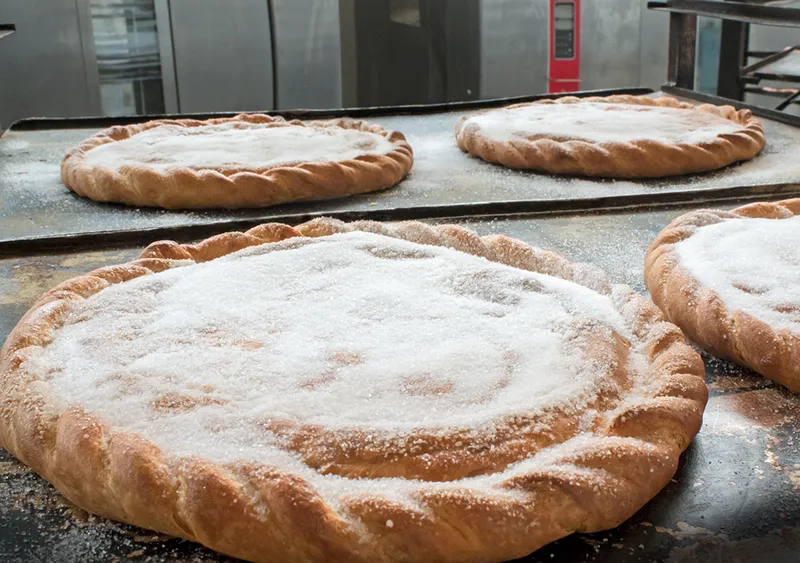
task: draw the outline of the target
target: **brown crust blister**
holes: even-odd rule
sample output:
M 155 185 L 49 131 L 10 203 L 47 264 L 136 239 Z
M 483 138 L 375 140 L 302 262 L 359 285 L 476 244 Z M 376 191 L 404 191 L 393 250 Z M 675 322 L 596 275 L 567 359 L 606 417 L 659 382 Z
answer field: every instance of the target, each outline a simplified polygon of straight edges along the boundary
M 702 361 L 652 303 L 624 286 L 612 285 L 602 272 L 498 234 L 482 237 L 460 226 L 431 226 L 414 222 L 388 224 L 365 221 L 350 224 L 323 217 L 295 227 L 277 224 L 260 225 L 244 233 L 225 233 L 188 246 L 166 241 L 152 243 L 130 264 L 100 269 L 67 282 L 42 297 L 13 330 L 0 354 L 0 366 L 5 376 L 0 382 L 0 443 L 60 489 L 71 501 L 98 514 L 200 542 L 223 553 L 259 562 L 304 561 L 392 562 L 397 561 L 501 561 L 523 556 L 574 531 L 594 531 L 619 525 L 664 487 L 676 470 L 679 455 L 698 431 L 707 398 Z M 506 427 L 498 426 L 500 457 L 495 459 L 480 443 L 469 444 L 470 434 L 418 437 L 428 445 L 401 457 L 402 450 L 365 447 L 350 452 L 330 433 L 290 421 L 274 422 L 276 435 L 313 465 L 335 472 L 365 476 L 397 465 L 392 475 L 422 477 L 401 502 L 378 494 L 346 494 L 335 507 L 328 505 L 306 480 L 273 467 L 242 463 L 222 466 L 198 459 L 168 459 L 147 439 L 121 431 L 114 434 L 95 416 L 73 407 L 60 414 L 35 374 L 23 373 L 21 361 L 38 347 L 46 346 L 69 312 L 70 304 L 128 279 L 221 256 L 248 246 L 295 239 L 299 242 L 356 229 L 431 245 L 454 248 L 519 268 L 552 275 L 584 285 L 610 297 L 650 362 L 650 397 L 624 397 L 629 375 L 623 366 L 631 345 L 624 337 L 599 334 L 591 346 L 609 366 L 614 391 L 599 393 L 591 440 L 571 440 L 579 430 L 576 415 L 555 409 L 544 415 L 545 432 L 521 415 L 507 419 Z M 496 474 L 529 455 L 535 461 L 529 471 L 508 474 L 490 488 L 474 489 L 461 476 Z M 307 446 L 327 437 L 330 457 L 314 458 Z M 355 362 L 355 358 L 343 355 L 332 362 Z M 548 447 L 543 458 L 534 453 Z
M 669 320 L 678 326 L 701 347 L 715 355 L 741 364 L 795 391 L 800 391 L 800 337 L 786 330 L 778 330 L 742 311 L 729 311 L 717 293 L 711 289 L 703 286 L 681 265 L 673 245 L 690 237 L 698 228 L 731 219 L 752 218 L 785 219 L 800 214 L 800 198 L 774 202 L 759 202 L 740 207 L 732 211 L 702 210 L 688 213 L 677 218 L 660 233 L 648 249 L 645 260 L 645 282 L 654 302 L 659 306 Z
M 655 178 L 714 170 L 739 161 L 751 159 L 763 149 L 766 141 L 760 121 L 748 110 L 737 110 L 731 106 L 695 105 L 668 97 L 655 98 L 646 96 L 615 95 L 606 97 L 591 97 L 587 98 L 565 97 L 509 106 L 513 108 L 534 105 L 558 106 L 590 102 L 625 104 L 693 110 L 719 116 L 741 125 L 741 129 L 735 133 L 719 134 L 714 141 L 700 144 L 684 143 L 667 143 L 651 140 L 640 140 L 629 142 L 593 142 L 575 139 L 544 136 L 528 139 L 521 137 L 505 144 L 486 138 L 477 126 L 469 123 L 470 116 L 465 116 L 456 127 L 456 141 L 461 150 L 489 162 L 503 165 L 510 168 L 527 169 L 559 174 L 596 177 L 625 178 Z
M 380 126 L 347 118 L 315 122 L 287 121 L 280 117 L 260 114 L 243 114 L 232 118 L 164 120 L 114 127 L 101 131 L 72 149 L 62 160 L 61 175 L 63 184 L 79 195 L 98 201 L 172 209 L 234 208 L 265 207 L 293 201 L 324 200 L 385 189 L 399 183 L 412 168 L 414 152 L 402 133 L 384 130 Z M 288 163 L 262 169 L 225 167 L 221 169 L 177 167 L 162 172 L 146 165 L 125 166 L 117 170 L 86 165 L 85 153 L 101 145 L 123 140 L 143 131 L 164 125 L 191 127 L 229 122 L 253 123 L 281 127 L 288 126 L 354 129 L 382 136 L 393 144 L 393 149 L 385 154 L 367 154 L 343 161 Z

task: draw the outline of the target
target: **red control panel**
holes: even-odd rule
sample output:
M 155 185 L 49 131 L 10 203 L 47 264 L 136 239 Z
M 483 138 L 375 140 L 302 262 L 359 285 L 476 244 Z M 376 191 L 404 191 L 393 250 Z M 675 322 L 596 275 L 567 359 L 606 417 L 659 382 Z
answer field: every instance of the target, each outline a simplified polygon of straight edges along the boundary
M 579 90 L 580 82 L 580 0 L 550 0 L 549 27 L 549 48 L 548 93 L 565 93 Z

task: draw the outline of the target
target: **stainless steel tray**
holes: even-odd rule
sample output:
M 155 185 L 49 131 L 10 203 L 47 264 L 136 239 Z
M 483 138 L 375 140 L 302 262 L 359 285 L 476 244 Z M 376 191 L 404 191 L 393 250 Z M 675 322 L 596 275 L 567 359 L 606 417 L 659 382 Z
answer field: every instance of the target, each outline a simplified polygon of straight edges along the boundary
M 104 126 L 132 122 L 132 118 L 75 120 L 25 120 L 12 126 L 0 139 L 0 253 L 36 251 L 77 241 L 84 246 L 109 239 L 137 241 L 136 232 L 143 232 L 146 239 L 168 236 L 202 236 L 210 230 L 241 227 L 270 219 L 299 220 L 323 214 L 348 218 L 402 219 L 424 217 L 448 217 L 489 213 L 544 212 L 627 206 L 726 197 L 740 197 L 748 194 L 797 192 L 800 188 L 800 128 L 763 118 L 768 144 L 763 153 L 752 161 L 711 173 L 645 181 L 615 181 L 562 177 L 511 170 L 466 156 L 456 147 L 453 130 L 461 116 L 480 109 L 507 104 L 518 99 L 426 107 L 339 110 L 335 115 L 350 114 L 404 132 L 415 150 L 415 164 L 410 176 L 396 187 L 380 192 L 322 202 L 285 205 L 265 209 L 233 211 L 175 212 L 98 203 L 73 195 L 60 182 L 60 161 L 67 150 Z M 333 115 L 329 112 L 302 112 L 296 115 L 315 118 Z M 600 94 L 649 91 L 637 89 L 604 91 Z

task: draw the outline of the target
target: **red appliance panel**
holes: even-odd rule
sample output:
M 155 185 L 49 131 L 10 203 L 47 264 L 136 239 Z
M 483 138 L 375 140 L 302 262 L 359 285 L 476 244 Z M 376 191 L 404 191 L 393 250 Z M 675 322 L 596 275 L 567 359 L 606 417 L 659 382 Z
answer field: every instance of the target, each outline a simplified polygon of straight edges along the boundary
M 548 93 L 566 93 L 580 90 L 580 0 L 550 0 L 549 29 L 549 58 Z

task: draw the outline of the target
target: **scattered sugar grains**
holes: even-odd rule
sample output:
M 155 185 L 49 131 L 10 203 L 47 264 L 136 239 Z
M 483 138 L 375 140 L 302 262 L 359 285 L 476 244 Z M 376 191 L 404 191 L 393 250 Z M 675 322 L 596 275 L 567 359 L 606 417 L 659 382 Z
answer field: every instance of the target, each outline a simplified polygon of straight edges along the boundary
M 593 142 L 628 142 L 638 140 L 652 140 L 670 144 L 677 143 L 701 143 L 713 141 L 718 135 L 739 131 L 743 128 L 735 122 L 713 114 L 684 109 L 635 105 L 584 102 L 579 104 L 533 105 L 493 110 L 470 118 L 468 122 L 477 125 L 481 132 L 490 139 L 499 142 L 508 142 L 519 136 L 548 135 L 589 140 Z
M 704 286 L 714 290 L 730 310 L 740 310 L 779 329 L 800 333 L 800 247 L 800 215 L 786 219 L 732 219 L 699 228 L 692 236 L 675 245 L 681 265 Z
M 293 420 L 333 429 L 362 429 L 376 440 L 387 433 L 412 438 L 418 427 L 435 432 L 462 425 L 485 433 L 498 417 L 555 405 L 571 405 L 577 416 L 599 387 L 613 384 L 604 366 L 585 358 L 588 330 L 632 336 L 609 299 L 581 286 L 552 277 L 526 272 L 445 248 L 426 246 L 357 231 L 318 239 L 297 239 L 255 247 L 203 264 L 183 266 L 110 287 L 78 304 L 51 344 L 27 362 L 25 368 L 44 375 L 62 409 L 77 402 L 107 420 L 113 429 L 131 430 L 150 438 L 170 456 L 197 455 L 219 462 L 239 460 L 268 461 L 306 476 L 329 499 L 353 490 L 353 480 L 315 474 L 292 453 L 281 450 L 271 429 Z M 358 487 L 404 500 L 404 486 L 401 479 L 361 480 Z M 545 452 L 522 465 L 548 462 Z M 644 361 L 634 352 L 631 362 Z
M 222 123 L 189 128 L 176 125 L 162 125 L 117 142 L 101 145 L 85 153 L 86 164 L 94 166 L 105 166 L 114 169 L 127 165 L 146 164 L 161 170 L 177 166 L 187 166 L 191 168 L 210 168 L 226 166 L 268 167 L 283 163 L 302 161 L 343 161 L 367 154 L 385 154 L 394 149 L 393 143 L 381 135 L 363 131 L 329 127 L 273 126 L 240 122 Z

